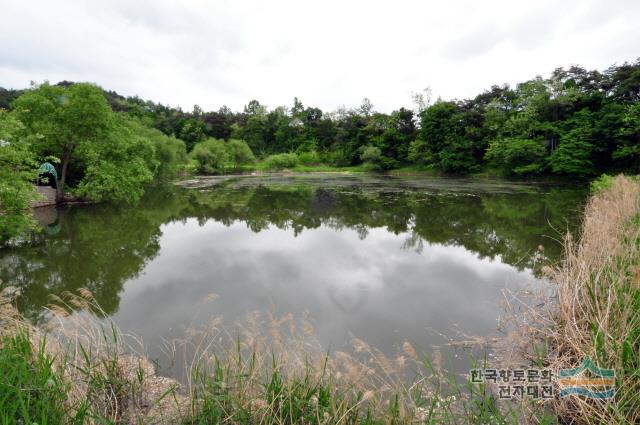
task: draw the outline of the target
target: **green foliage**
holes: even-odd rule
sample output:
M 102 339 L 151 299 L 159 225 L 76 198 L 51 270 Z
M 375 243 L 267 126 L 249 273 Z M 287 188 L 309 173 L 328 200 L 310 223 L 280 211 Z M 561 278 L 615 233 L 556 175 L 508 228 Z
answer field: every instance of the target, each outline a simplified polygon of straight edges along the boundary
M 273 170 L 278 170 L 287 169 L 295 167 L 298 163 L 298 156 L 294 153 L 285 153 L 281 154 L 272 155 L 266 158 L 265 162 L 268 169 Z
M 186 145 L 188 151 L 191 151 L 195 145 L 205 139 L 205 124 L 201 121 L 194 119 L 188 119 L 183 122 L 179 132 L 180 139 L 184 141 Z
M 590 184 L 590 190 L 591 194 L 596 194 L 605 190 L 612 186 L 614 181 L 614 177 L 610 175 L 606 174 L 601 174 L 597 179 L 593 180 Z
M 183 141 L 174 137 L 167 136 L 155 129 L 147 129 L 154 133 L 149 136 L 154 145 L 155 151 L 155 159 L 158 165 L 156 171 L 157 176 L 161 180 L 166 180 L 176 176 L 181 171 L 183 171 L 186 164 L 187 158 L 186 146 Z
M 495 140 L 491 142 L 484 158 L 498 167 L 503 169 L 507 174 L 523 175 L 538 174 L 544 171 L 547 151 L 541 140 L 514 138 L 504 138 Z
M 42 341 L 38 351 L 34 353 L 28 335 L 21 332 L 14 336 L 4 336 L 0 342 L 0 423 L 7 424 L 11 423 L 38 424 L 44 425 L 49 424 L 75 423 L 80 424 L 84 422 L 85 411 L 79 405 L 74 415 L 70 417 L 64 406 L 67 401 L 68 385 L 64 383 L 54 365 L 54 359 L 44 352 L 44 341 Z
M 78 185 L 76 192 L 80 196 L 97 201 L 112 201 L 122 203 L 136 203 L 144 193 L 145 186 L 153 180 L 154 173 L 158 166 L 155 156 L 155 150 L 152 141 L 146 137 L 144 129 L 137 122 L 117 117 L 114 127 L 106 136 L 102 144 L 78 150 L 86 165 L 85 175 Z
M 622 127 L 619 132 L 619 136 L 623 139 L 616 148 L 612 155 L 612 159 L 620 161 L 631 168 L 633 172 L 640 172 L 640 102 L 629 106 L 622 119 Z
M 587 110 L 583 109 L 575 114 L 566 122 L 570 129 L 561 136 L 559 145 L 552 153 L 549 160 L 552 171 L 557 174 L 563 174 L 584 177 L 593 174 L 595 170 L 592 159 L 592 155 L 594 150 L 594 133 L 592 125 L 593 119 L 592 114 Z
M 393 168 L 396 166 L 396 161 L 390 158 L 384 156 L 379 148 L 375 146 L 364 146 L 360 158 L 367 168 L 377 171 L 385 170 Z
M 236 139 L 230 139 L 226 144 L 227 155 L 232 167 L 237 168 L 243 165 L 251 164 L 255 162 L 255 157 L 251 149 L 245 141 Z
M 201 173 L 211 174 L 212 173 L 222 173 L 225 169 L 225 165 L 228 161 L 228 152 L 224 141 L 211 138 L 197 144 L 189 155 L 191 159 L 195 161 L 196 165 L 196 170 Z
M 428 164 L 434 162 L 433 158 L 430 152 L 428 143 L 421 139 L 416 139 L 410 143 L 408 150 L 408 159 L 413 162 L 419 164 Z
M 444 172 L 463 173 L 471 171 L 476 166 L 470 141 L 466 138 L 461 114 L 457 105 L 452 102 L 438 102 L 422 112 L 421 121 L 420 139 L 426 141 L 425 152 L 420 156 L 419 144 L 412 151 L 412 155 L 416 160 L 424 162 L 431 160 L 435 161 Z
M 58 201 L 62 200 L 70 166 L 74 166 L 77 152 L 91 153 L 100 149 L 114 127 L 113 122 L 114 115 L 100 88 L 86 83 L 72 85 L 68 87 L 54 86 L 45 83 L 26 92 L 14 102 L 14 113 L 25 125 L 27 134 L 38 136 L 31 145 L 38 155 L 55 155 L 61 162 L 60 181 L 58 185 Z
M 31 181 L 36 179 L 38 165 L 24 135 L 24 127 L 15 117 L 0 109 L 0 243 L 20 234 L 26 230 L 33 227 L 33 221 L 28 209 L 30 201 L 37 197 Z
M 319 164 L 323 162 L 321 157 L 319 153 L 315 150 L 306 151 L 298 152 L 297 155 L 300 163 L 306 165 L 314 165 Z
M 316 151 L 324 163 L 341 166 L 359 166 L 362 150 L 366 145 L 380 148 L 385 168 L 403 167 L 412 164 L 427 165 L 435 170 L 458 173 L 473 172 L 487 164 L 486 151 L 493 142 L 492 165 L 513 176 L 549 173 L 580 177 L 603 172 L 630 169 L 635 172 L 640 171 L 640 134 L 637 127 L 640 96 L 640 61 L 613 66 L 601 72 L 573 66 L 568 69 L 558 68 L 547 78 L 537 77 L 511 87 L 507 85 L 495 86 L 471 99 L 443 101 L 428 105 L 423 96 L 419 101 L 418 116 L 408 109 L 400 108 L 390 113 L 376 112 L 370 100 L 364 100 L 360 107 L 326 112 L 314 107 L 305 107 L 297 97 L 291 106 L 278 106 L 271 110 L 256 100 L 249 102 L 243 111 L 234 113 L 224 106 L 217 111 L 205 112 L 200 109 L 188 112 L 135 98 L 126 99 L 110 93 L 112 107 L 134 114 L 169 135 L 175 134 L 196 142 L 207 136 L 227 140 L 231 137 L 245 140 L 254 153 L 262 157 L 279 153 Z M 530 142 L 502 155 L 494 153 L 500 145 L 515 147 L 510 143 L 502 143 L 497 140 L 540 140 L 546 150 L 543 158 L 538 144 Z M 590 120 L 575 120 L 585 108 L 592 114 Z M 500 162 L 501 157 L 514 159 L 517 168 L 510 168 L 510 162 Z M 522 162 L 521 155 L 533 157 Z
M 364 163 L 370 166 L 378 167 L 381 161 L 382 156 L 381 152 L 379 148 L 374 146 L 364 146 L 360 158 Z
M 225 106 L 216 111 L 203 111 L 199 106 L 189 112 L 133 97 L 126 98 L 88 84 L 42 85 L 23 92 L 0 90 L 0 105 L 13 107 L 15 115 L 26 126 L 25 135 L 31 136 L 30 147 L 38 159 L 54 155 L 59 161 L 60 193 L 66 184 L 80 186 L 89 162 L 79 153 L 91 151 L 79 145 L 96 146 L 112 139 L 114 112 L 131 116 L 143 127 L 154 127 L 170 138 L 163 140 L 158 133 L 147 132 L 146 137 L 152 140 L 158 163 L 151 169 L 161 179 L 172 177 L 184 168 L 185 155 L 176 136 L 185 142 L 187 153 L 209 138 L 227 142 L 226 164 L 212 164 L 206 149 L 191 157 L 190 167 L 199 172 L 223 172 L 228 168 L 238 170 L 253 162 L 252 154 L 262 158 L 294 151 L 300 164 L 308 165 L 361 166 L 363 150 L 372 145 L 380 150 L 381 158 L 367 163 L 367 168 L 390 169 L 415 164 L 446 173 L 476 172 L 488 165 L 514 176 L 550 173 L 559 175 L 580 177 L 623 170 L 640 171 L 640 61 L 613 66 L 601 73 L 574 66 L 568 69 L 558 68 L 547 78 L 537 77 L 514 86 L 495 86 L 471 99 L 446 101 L 440 100 L 431 105 L 422 98 L 417 116 L 410 109 L 400 108 L 390 113 L 377 112 L 366 98 L 360 107 L 327 112 L 304 104 L 296 97 L 290 106 L 277 106 L 271 110 L 256 100 L 251 100 L 241 112 L 234 112 Z M 294 163 L 275 159 L 268 167 L 274 169 L 291 168 Z M 219 148 L 213 156 L 223 156 Z M 246 141 L 247 147 L 234 139 Z

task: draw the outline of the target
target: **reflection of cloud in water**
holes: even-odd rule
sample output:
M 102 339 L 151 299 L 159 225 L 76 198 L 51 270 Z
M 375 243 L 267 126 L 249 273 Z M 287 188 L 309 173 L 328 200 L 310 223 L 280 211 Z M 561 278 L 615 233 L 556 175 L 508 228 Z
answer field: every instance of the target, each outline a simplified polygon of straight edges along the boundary
M 355 230 L 336 231 L 323 226 L 305 231 L 296 238 L 291 231 L 271 228 L 255 234 L 240 222 L 227 227 L 216 221 L 208 221 L 201 228 L 193 218 L 185 222 L 163 225 L 160 255 L 147 266 L 142 275 L 126 284 L 119 311 L 115 318 L 124 328 L 140 335 L 148 342 L 155 338 L 179 336 L 178 328 L 222 314 L 228 323 L 240 319 L 253 310 L 273 309 L 278 313 L 291 312 L 298 315 L 308 311 L 316 326 L 320 340 L 338 346 L 344 343 L 351 333 L 383 349 L 389 349 L 408 339 L 424 345 L 437 342 L 428 329 L 448 333 L 456 323 L 467 333 L 485 334 L 495 330 L 501 288 L 534 281 L 530 271 L 521 272 L 496 260 L 483 259 L 462 247 L 425 243 L 421 253 L 401 248 L 409 234 L 394 235 L 381 228 L 370 229 L 366 239 L 361 240 Z M 211 292 L 220 295 L 220 299 L 210 304 L 201 303 Z

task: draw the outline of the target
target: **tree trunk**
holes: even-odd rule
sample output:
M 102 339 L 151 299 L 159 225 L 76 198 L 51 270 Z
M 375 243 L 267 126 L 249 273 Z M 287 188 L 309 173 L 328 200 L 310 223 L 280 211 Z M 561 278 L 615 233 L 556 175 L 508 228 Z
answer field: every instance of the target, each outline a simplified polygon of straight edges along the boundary
M 68 167 L 71 156 L 73 150 L 73 146 L 64 152 L 62 160 L 62 167 L 60 180 L 56 187 L 56 201 L 58 204 L 63 202 L 64 198 L 64 189 Z

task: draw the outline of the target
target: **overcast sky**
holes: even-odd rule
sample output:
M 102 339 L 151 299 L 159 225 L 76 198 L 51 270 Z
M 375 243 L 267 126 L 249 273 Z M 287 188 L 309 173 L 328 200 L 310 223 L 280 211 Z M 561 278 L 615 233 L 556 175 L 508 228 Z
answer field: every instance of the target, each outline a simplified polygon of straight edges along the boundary
M 237 111 L 254 98 L 269 106 L 290 105 L 295 95 L 306 105 L 332 110 L 341 105 L 358 106 L 364 96 L 370 98 L 376 110 L 387 112 L 412 103 L 410 93 L 431 86 L 434 95 L 447 99 L 471 97 L 494 84 L 515 83 L 540 75 L 547 76 L 555 67 L 576 64 L 599 69 L 640 57 L 640 0 L 438 1 L 303 1 L 254 0 L 176 1 L 140 0 L 62 1 L 0 0 L 0 87 L 23 88 L 34 82 L 67 80 L 92 82 L 125 95 L 134 95 L 190 110 L 195 103 L 209 111 L 225 104 Z

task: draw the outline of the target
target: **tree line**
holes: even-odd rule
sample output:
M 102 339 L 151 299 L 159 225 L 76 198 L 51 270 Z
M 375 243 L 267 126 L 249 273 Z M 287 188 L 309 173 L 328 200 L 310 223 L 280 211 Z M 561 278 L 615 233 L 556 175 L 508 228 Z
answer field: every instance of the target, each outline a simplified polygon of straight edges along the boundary
M 135 97 L 125 97 L 90 84 L 64 81 L 55 85 L 46 83 L 23 90 L 0 90 L 0 239 L 4 239 L 29 226 L 28 205 L 34 194 L 32 182 L 37 178 L 39 163 L 52 162 L 58 172 L 57 197 L 62 201 L 68 188 L 77 196 L 96 201 L 136 202 L 149 184 L 187 170 L 199 173 L 223 173 L 241 169 L 259 158 L 269 168 L 290 168 L 299 163 L 349 167 L 364 164 L 370 169 L 387 170 L 407 166 L 458 174 L 489 171 L 510 176 L 558 175 L 581 178 L 622 170 L 637 173 L 640 167 L 640 60 L 613 66 L 601 72 L 576 66 L 556 69 L 548 78 L 537 77 L 514 86 L 495 86 L 471 99 L 430 101 L 429 96 L 416 95 L 413 107 L 402 107 L 390 113 L 377 112 L 372 102 L 365 98 L 360 107 L 327 112 L 294 99 L 293 105 L 270 108 L 254 99 L 239 113 L 226 107 L 206 112 L 196 105 L 191 112 Z
M 315 107 L 306 106 L 296 97 L 291 107 L 279 106 L 270 110 L 257 100 L 250 101 L 240 113 L 223 106 L 217 111 L 206 112 L 197 106 L 189 112 L 133 97 L 125 98 L 112 92 L 106 93 L 112 108 L 135 116 L 167 135 L 172 135 L 184 141 L 188 151 L 209 138 L 226 141 L 231 139 L 244 140 L 256 156 L 263 157 L 274 154 L 295 153 L 305 162 L 344 166 L 366 163 L 375 168 L 385 170 L 411 165 L 418 165 L 447 173 L 471 173 L 489 169 L 508 176 L 559 175 L 584 178 L 611 171 L 628 170 L 636 173 L 640 168 L 640 60 L 613 66 L 601 72 L 576 66 L 555 69 L 548 78 L 537 77 L 514 86 L 494 86 L 472 99 L 429 102 L 424 96 L 417 96 L 414 108 L 402 107 L 390 113 L 376 112 L 370 100 L 364 99 L 360 107 L 327 112 Z

